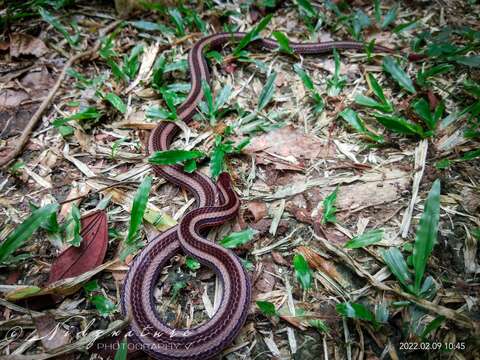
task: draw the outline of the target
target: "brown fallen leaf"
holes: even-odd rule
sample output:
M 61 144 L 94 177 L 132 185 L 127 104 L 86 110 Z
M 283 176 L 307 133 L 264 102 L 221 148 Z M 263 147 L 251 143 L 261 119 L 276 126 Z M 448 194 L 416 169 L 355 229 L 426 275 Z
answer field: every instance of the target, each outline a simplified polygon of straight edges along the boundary
M 260 219 L 264 218 L 267 214 L 267 207 L 265 203 L 264 202 L 256 201 L 252 201 L 247 204 L 247 208 L 253 216 L 254 218 L 254 222 L 258 222 Z
M 338 272 L 335 266 L 332 262 L 325 258 L 320 255 L 309 247 L 300 246 L 296 248 L 297 252 L 302 254 L 308 262 L 309 266 L 313 268 L 324 272 L 340 284 L 344 286 L 348 285 L 348 281 Z
M 27 34 L 21 33 L 16 33 L 11 35 L 10 36 L 10 55 L 13 57 L 18 57 L 22 55 L 32 55 L 36 57 L 40 57 L 44 55 L 48 52 L 48 48 L 42 40 Z
M 261 293 L 266 293 L 271 292 L 274 288 L 276 283 L 276 279 L 274 275 L 275 271 L 275 266 L 270 262 L 262 262 L 262 267 L 258 276 L 253 277 L 256 278 L 255 285 L 255 290 Z
M 325 142 L 312 136 L 306 135 L 300 130 L 290 126 L 285 127 L 275 130 L 254 138 L 248 146 L 244 150 L 245 153 L 251 154 L 259 152 L 266 152 L 271 155 L 276 155 L 285 158 L 291 157 L 294 159 L 304 158 L 302 159 L 312 159 L 320 157 L 328 157 L 333 155 L 332 151 Z
M 279 264 L 277 265 L 289 266 L 291 266 L 290 265 L 280 253 L 275 251 L 272 251 L 272 257 L 275 263 Z
M 51 350 L 70 343 L 70 337 L 69 333 L 62 328 L 56 321 L 54 316 L 47 312 L 47 313 L 37 316 L 33 317 L 36 329 L 43 346 L 46 351 Z

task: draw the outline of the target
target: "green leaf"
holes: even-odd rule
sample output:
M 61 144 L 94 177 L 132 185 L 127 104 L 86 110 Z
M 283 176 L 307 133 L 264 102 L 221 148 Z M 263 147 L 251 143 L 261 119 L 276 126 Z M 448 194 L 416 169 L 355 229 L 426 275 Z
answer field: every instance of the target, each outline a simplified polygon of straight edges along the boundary
M 433 114 L 430 110 L 430 105 L 423 97 L 412 104 L 414 110 L 422 119 L 430 130 L 434 130 L 439 119 L 442 117 L 444 109 L 445 108 L 443 103 L 438 104 Z
M 310 91 L 315 91 L 315 87 L 313 82 L 311 78 L 305 71 L 301 66 L 301 65 L 297 63 L 293 65 L 294 70 L 301 79 L 306 89 Z
M 162 96 L 166 103 L 169 110 L 170 110 L 170 114 L 169 115 L 172 120 L 176 120 L 178 118 L 175 105 L 176 103 L 177 97 L 175 93 L 166 89 L 161 89 L 161 92 Z
M 273 36 L 277 41 L 279 45 L 279 51 L 288 54 L 293 54 L 293 50 L 290 46 L 289 40 L 286 35 L 281 32 L 276 31 L 272 33 Z
M 348 108 L 343 110 L 339 115 L 351 126 L 358 132 L 368 137 L 369 139 L 378 143 L 383 143 L 384 141 L 383 137 L 372 132 L 367 129 L 363 121 L 360 117 L 354 110 Z
M 82 239 L 80 234 L 81 228 L 81 219 L 79 210 L 77 206 L 73 205 L 69 214 L 66 220 L 67 226 L 66 224 L 65 232 L 66 234 L 65 239 L 67 243 L 72 245 L 76 247 L 80 246 Z
M 197 169 L 197 165 L 195 159 L 191 159 L 186 161 L 185 162 L 183 170 L 188 173 L 192 173 Z
M 110 300 L 106 297 L 102 295 L 94 295 L 89 298 L 90 302 L 93 304 L 100 314 L 101 316 L 105 317 L 111 314 L 116 308 L 115 304 Z
M 264 315 L 268 317 L 277 315 L 277 312 L 273 303 L 266 301 L 256 301 L 256 304 L 260 310 Z
M 383 103 L 378 102 L 372 98 L 365 96 L 361 94 L 357 94 L 355 98 L 355 103 L 359 105 L 364 106 L 378 110 L 382 112 L 393 112 L 391 105 L 381 104 Z
M 164 25 L 165 24 L 151 22 L 141 20 L 143 21 L 130 21 L 129 23 L 133 26 L 141 30 L 148 31 L 158 31 L 165 34 L 172 35 L 174 34 L 174 31 L 170 28 Z
M 409 289 L 412 282 L 410 274 L 408 270 L 407 265 L 400 250 L 394 247 L 393 247 L 383 251 L 382 254 L 384 261 L 392 273 L 397 279 L 404 287 Z
M 87 108 L 82 110 L 68 117 L 54 120 L 52 124 L 53 124 L 54 127 L 58 128 L 64 125 L 68 122 L 72 120 L 97 120 L 103 115 L 97 108 L 93 107 L 89 107 Z
M 301 79 L 303 83 L 305 88 L 308 90 L 317 105 L 315 110 L 318 114 L 319 113 L 323 110 L 324 106 L 324 102 L 322 98 L 318 92 L 317 91 L 311 78 L 305 71 L 301 66 L 300 64 L 294 64 L 293 66 L 294 70 Z
M 201 81 L 202 89 L 204 97 L 208 106 L 208 114 L 210 118 L 214 117 L 214 113 L 215 109 L 214 108 L 213 95 L 210 86 L 208 82 L 204 80 Z
M 394 33 L 398 34 L 404 31 L 412 30 L 412 29 L 416 28 L 417 24 L 418 21 L 416 20 L 413 21 L 401 24 L 395 27 L 393 30 Z
M 185 36 L 185 27 L 183 18 L 181 14 L 178 9 L 174 8 L 170 8 L 169 10 L 168 8 L 168 12 L 175 25 L 177 30 L 176 32 L 178 36 Z
M 259 96 L 259 100 L 258 102 L 257 109 L 260 111 L 264 109 L 268 104 L 271 100 L 274 94 L 275 89 L 275 85 L 276 73 L 272 72 L 267 79 L 267 80 Z
M 405 72 L 392 57 L 388 56 L 384 58 L 383 65 L 384 70 L 390 74 L 397 82 L 399 85 L 411 93 L 416 93 L 413 83 L 409 76 Z
M 238 57 L 240 54 L 241 50 L 242 50 L 251 42 L 256 39 L 261 31 L 267 26 L 271 19 L 273 15 L 274 14 L 269 14 L 260 21 L 257 26 L 254 27 L 239 43 L 236 47 L 233 52 L 233 56 Z
M 426 326 L 422 332 L 421 337 L 423 339 L 427 338 L 427 337 L 430 333 L 434 331 L 441 326 L 445 319 L 445 317 L 441 315 L 439 315 Z
M 433 184 L 425 203 L 424 210 L 417 231 L 413 251 L 413 265 L 415 272 L 415 289 L 419 291 L 423 277 L 428 260 L 433 248 L 437 241 L 437 237 L 440 214 L 440 180 L 437 179 Z
M 353 109 L 348 108 L 344 110 L 343 110 L 339 115 L 351 126 L 357 131 L 360 133 L 364 133 L 368 132 L 363 121 L 359 116 Z
M 125 114 L 127 109 L 126 105 L 119 96 L 112 92 L 109 92 L 105 97 L 106 100 L 120 112 L 120 113 Z
M 309 325 L 313 327 L 318 331 L 321 333 L 329 333 L 330 331 L 329 327 L 328 326 L 325 322 L 320 319 L 312 319 L 308 321 Z
M 236 248 L 244 244 L 253 239 L 255 232 L 250 228 L 247 229 L 242 231 L 232 233 L 225 237 L 220 241 L 220 244 L 224 247 L 230 249 Z
M 69 33 L 66 29 L 57 18 L 53 16 L 50 12 L 41 7 L 39 7 L 38 11 L 43 20 L 47 22 L 65 37 L 70 46 L 75 47 L 79 39 L 75 39 L 71 37 Z
M 297 3 L 301 11 L 302 12 L 309 18 L 315 18 L 317 15 L 317 11 L 315 10 L 309 0 L 296 0 Z
M 426 86 L 427 84 L 427 79 L 433 76 L 442 74 L 448 72 L 454 68 L 454 66 L 450 64 L 439 64 L 441 65 L 434 66 L 430 68 L 425 70 L 422 68 L 417 74 L 417 84 L 421 86 Z
M 147 118 L 159 119 L 166 120 L 173 120 L 174 116 L 176 115 L 169 112 L 169 111 L 164 108 L 158 107 L 151 107 L 147 109 L 146 114 Z
M 72 135 L 74 132 L 74 128 L 70 126 L 62 125 L 58 126 L 55 126 L 55 127 L 62 136 L 65 137 Z
M 140 55 L 143 51 L 143 45 L 141 44 L 137 44 L 132 50 L 128 58 L 124 59 L 124 63 L 122 67 L 123 73 L 127 76 L 129 80 L 132 80 L 136 75 L 137 74 L 140 67 L 139 57 Z
M 108 60 L 107 58 L 107 63 L 111 69 L 116 79 L 120 81 L 125 81 L 126 83 L 129 79 L 128 75 L 127 74 L 113 59 L 109 58 Z
M 233 89 L 230 85 L 225 85 L 215 99 L 215 111 L 217 111 L 223 107 L 230 97 Z
M 480 55 L 474 55 L 470 56 L 458 56 L 454 57 L 454 58 L 457 63 L 471 67 L 480 67 Z
M 361 248 L 378 242 L 382 240 L 384 234 L 384 230 L 382 229 L 375 229 L 355 237 L 348 241 L 344 246 L 346 248 L 354 249 L 355 248 Z
M 216 144 L 214 148 L 210 157 L 210 169 L 211 175 L 213 179 L 217 179 L 224 169 L 224 165 L 225 153 L 224 148 L 221 143 L 220 144 Z
M 152 179 L 150 176 L 146 176 L 140 185 L 134 197 L 132 206 L 131 211 L 130 224 L 128 234 L 125 241 L 126 245 L 131 245 L 137 242 L 138 236 L 138 231 L 142 222 L 145 211 L 147 207 L 149 194 L 151 189 L 151 185 Z
M 181 163 L 188 160 L 200 158 L 204 157 L 205 155 L 203 152 L 195 150 L 190 151 L 182 150 L 168 150 L 164 151 L 158 151 L 151 155 L 148 160 L 150 164 L 159 165 L 172 165 Z
M 125 337 L 120 343 L 118 348 L 115 354 L 114 360 L 127 360 L 128 350 L 128 345 L 127 340 Z
M 293 259 L 293 265 L 295 270 L 295 274 L 297 279 L 300 283 L 303 289 L 305 290 L 310 288 L 311 287 L 312 277 L 311 271 L 309 267 L 308 263 L 305 259 L 301 254 L 296 254 Z
M 414 135 L 419 136 L 423 138 L 425 135 L 423 129 L 419 125 L 412 123 L 401 117 L 394 116 L 375 113 L 374 116 L 378 121 L 388 129 L 392 131 L 400 134 L 409 135 Z
M 374 11 L 375 19 L 378 25 L 379 24 L 380 24 L 382 17 L 382 12 L 381 7 L 380 0 L 374 0 Z
M 338 185 L 337 188 L 323 200 L 323 215 L 322 222 L 323 224 L 330 223 L 335 223 L 336 221 L 336 216 L 335 214 L 337 209 L 336 209 L 335 205 L 339 188 L 338 189 Z
M 53 213 L 57 211 L 58 207 L 58 204 L 50 204 L 36 210 L 10 233 L 4 241 L 0 243 L 0 262 L 4 261 L 16 250 L 23 245 L 44 222 L 48 220 Z
M 466 79 L 463 83 L 464 90 L 470 94 L 471 95 L 477 98 L 480 98 L 480 84 L 477 83 L 469 79 Z
M 372 74 L 368 74 L 368 82 L 372 90 L 376 96 L 385 107 L 385 112 L 393 112 L 393 106 L 389 100 L 387 100 L 385 96 L 382 88 L 375 78 Z
M 198 270 L 201 266 L 201 265 L 196 259 L 191 257 L 187 257 L 186 260 L 185 264 L 190 270 L 194 271 Z
M 375 317 L 373 313 L 369 310 L 362 304 L 356 303 L 344 302 L 346 303 L 341 303 L 336 305 L 336 311 L 341 315 L 350 318 L 368 321 L 374 323 L 376 323 Z
M 442 159 L 435 163 L 435 167 L 439 170 L 447 169 L 447 168 L 451 166 L 452 163 L 453 162 L 447 159 Z
M 384 29 L 394 22 L 397 16 L 398 6 L 399 5 L 394 5 L 396 6 L 391 7 L 388 11 L 384 18 L 382 23 L 380 27 L 383 29 Z
M 329 96 L 338 96 L 346 84 L 346 79 L 344 76 L 340 76 L 340 65 L 341 67 L 340 57 L 336 49 L 334 49 L 333 52 L 335 67 L 334 73 L 332 77 L 327 80 L 327 92 Z
M 100 287 L 98 283 L 98 280 L 94 279 L 86 283 L 83 287 L 83 288 L 87 294 L 91 293 L 95 291 L 100 290 Z

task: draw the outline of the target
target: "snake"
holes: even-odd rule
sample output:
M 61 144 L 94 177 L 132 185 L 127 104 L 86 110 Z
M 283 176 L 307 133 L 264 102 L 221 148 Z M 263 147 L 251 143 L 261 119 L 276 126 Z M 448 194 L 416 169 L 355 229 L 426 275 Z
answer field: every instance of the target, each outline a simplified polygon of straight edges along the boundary
M 184 172 L 180 165 L 151 165 L 154 173 L 172 183 L 189 191 L 195 199 L 195 207 L 184 215 L 175 226 L 150 240 L 134 259 L 127 273 L 121 292 L 121 311 L 130 321 L 130 341 L 138 344 L 140 349 L 155 359 L 202 360 L 209 359 L 218 355 L 237 337 L 246 320 L 251 301 L 251 280 L 241 261 L 232 251 L 206 239 L 206 230 L 232 219 L 237 215 L 240 205 L 240 201 L 234 190 L 230 175 L 225 172 L 220 175 L 216 184 L 208 176 L 198 171 L 191 173 Z M 178 329 L 168 326 L 161 318 L 156 309 L 154 298 L 154 291 L 162 270 L 172 257 L 181 253 L 191 256 L 214 271 L 222 285 L 222 297 L 217 310 L 212 317 L 202 324 L 191 328 Z M 203 99 L 202 81 L 210 82 L 208 65 L 204 55 L 206 51 L 219 48 L 230 43 L 237 43 L 248 35 L 244 32 L 210 34 L 196 42 L 190 50 L 188 56 L 191 88 L 185 100 L 177 109 L 178 118 L 188 125 L 196 113 L 198 103 Z M 329 41 L 317 43 L 302 43 L 290 42 L 290 47 L 296 55 L 331 53 L 334 49 L 345 50 L 364 50 L 364 44 L 353 41 Z M 174 139 L 181 129 L 174 121 L 162 121 L 151 132 L 148 143 L 148 151 L 151 155 L 156 152 L 169 150 Z M 254 39 L 251 44 L 270 51 L 279 49 L 279 42 L 269 38 Z M 383 46 L 375 45 L 372 50 L 376 52 L 393 53 L 392 49 Z

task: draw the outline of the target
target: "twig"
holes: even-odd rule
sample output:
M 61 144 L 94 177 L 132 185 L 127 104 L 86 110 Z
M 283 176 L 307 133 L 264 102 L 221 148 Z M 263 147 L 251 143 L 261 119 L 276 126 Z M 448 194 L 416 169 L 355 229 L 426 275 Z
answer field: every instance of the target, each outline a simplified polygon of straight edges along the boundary
M 17 140 L 13 150 L 2 159 L 0 161 L 0 167 L 4 167 L 14 160 L 18 156 L 21 154 L 23 148 L 28 140 L 31 133 L 45 111 L 50 105 L 53 100 L 65 77 L 69 68 L 79 60 L 91 56 L 97 52 L 100 47 L 103 37 L 119 25 L 122 21 L 115 21 L 101 30 L 100 31 L 100 36 L 92 48 L 81 53 L 72 56 L 67 62 L 63 68 L 56 82 L 46 98 L 43 101 L 35 113 L 29 121 L 18 140 Z
M 476 332 L 480 331 L 480 324 L 469 317 L 454 310 L 414 296 L 396 288 L 392 288 L 377 280 L 369 273 L 355 260 L 341 248 L 323 238 L 319 232 L 322 233 L 321 227 L 316 227 L 312 232 L 313 236 L 318 240 L 325 249 L 341 258 L 344 264 L 356 273 L 360 277 L 365 279 L 374 287 L 380 290 L 394 293 L 410 301 L 427 310 L 443 316 L 455 322 L 458 326 L 473 330 Z

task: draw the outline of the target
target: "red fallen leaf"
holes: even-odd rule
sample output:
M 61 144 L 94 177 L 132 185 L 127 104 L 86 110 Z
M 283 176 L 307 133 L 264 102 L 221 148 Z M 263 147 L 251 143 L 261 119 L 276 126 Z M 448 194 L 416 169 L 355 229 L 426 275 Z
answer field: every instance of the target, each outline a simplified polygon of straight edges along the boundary
M 427 95 L 429 103 L 430 109 L 433 110 L 436 108 L 439 102 L 438 98 L 436 96 L 432 90 L 428 90 Z
M 108 242 L 108 234 L 107 217 L 105 212 L 100 210 L 81 218 L 81 235 L 83 239 L 80 246 L 77 248 L 72 246 L 61 253 L 51 267 L 50 276 L 47 285 L 59 280 L 77 276 L 93 269 L 102 264 L 106 253 Z M 61 296 L 48 294 L 20 300 L 18 304 L 32 310 L 40 310 L 53 307 L 64 298 Z
M 60 254 L 57 259 L 52 265 L 49 279 L 47 284 L 50 284 L 61 279 L 78 276 L 102 264 L 107 251 L 108 239 L 108 234 L 107 217 L 105 211 L 97 211 L 86 216 L 81 219 L 81 235 L 83 239 L 79 247 L 71 246 Z

